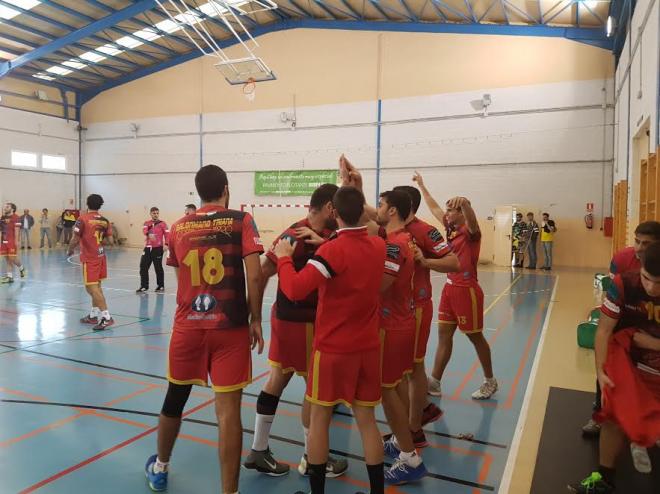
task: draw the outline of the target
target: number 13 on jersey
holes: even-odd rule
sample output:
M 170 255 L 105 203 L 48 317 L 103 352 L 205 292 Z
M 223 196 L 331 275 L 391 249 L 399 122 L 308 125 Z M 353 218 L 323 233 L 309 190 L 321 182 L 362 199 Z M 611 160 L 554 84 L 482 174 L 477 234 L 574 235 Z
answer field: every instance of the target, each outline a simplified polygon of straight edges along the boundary
M 218 248 L 210 248 L 204 253 L 202 265 L 200 267 L 200 254 L 198 249 L 193 249 L 188 252 L 183 260 L 183 264 L 190 268 L 190 277 L 192 286 L 200 286 L 202 278 L 207 285 L 215 285 L 221 282 L 224 277 L 223 254 Z

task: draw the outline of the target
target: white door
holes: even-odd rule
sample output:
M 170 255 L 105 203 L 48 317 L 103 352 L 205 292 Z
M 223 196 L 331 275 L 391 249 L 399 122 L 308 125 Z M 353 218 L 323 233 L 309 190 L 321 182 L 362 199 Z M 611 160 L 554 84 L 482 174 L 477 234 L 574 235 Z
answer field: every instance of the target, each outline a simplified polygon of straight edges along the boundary
M 511 237 L 514 212 L 514 207 L 511 205 L 497 206 L 495 210 L 494 221 L 494 264 L 498 266 L 512 266 L 512 261 L 511 251 L 512 241 Z

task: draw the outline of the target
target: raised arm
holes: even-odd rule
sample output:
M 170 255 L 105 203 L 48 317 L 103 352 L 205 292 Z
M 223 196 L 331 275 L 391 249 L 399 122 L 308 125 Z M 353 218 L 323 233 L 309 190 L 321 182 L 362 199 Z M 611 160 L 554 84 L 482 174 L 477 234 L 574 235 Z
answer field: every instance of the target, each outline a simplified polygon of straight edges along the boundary
M 480 232 L 480 228 L 474 211 L 469 200 L 464 197 L 456 197 L 449 200 L 448 203 L 449 207 L 454 208 L 460 208 L 461 211 L 466 221 L 466 225 L 468 229 L 471 234 L 475 234 Z
M 444 216 L 445 218 L 445 212 L 439 204 L 431 195 L 428 190 L 425 186 L 423 178 L 417 171 L 413 177 L 413 181 L 417 183 L 418 186 L 426 204 L 429 209 L 434 217 L 444 225 L 445 223 Z

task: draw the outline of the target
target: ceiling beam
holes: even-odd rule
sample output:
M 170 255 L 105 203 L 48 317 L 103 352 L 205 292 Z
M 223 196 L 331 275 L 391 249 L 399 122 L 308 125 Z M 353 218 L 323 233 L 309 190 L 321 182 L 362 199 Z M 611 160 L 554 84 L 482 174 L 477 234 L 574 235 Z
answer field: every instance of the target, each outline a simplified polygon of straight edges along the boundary
M 156 4 L 155 0 L 143 0 L 102 18 L 81 28 L 27 53 L 11 61 L 0 64 L 0 77 L 6 75 L 13 69 L 31 62 L 56 51 L 68 45 L 75 43 L 96 33 L 150 9 Z

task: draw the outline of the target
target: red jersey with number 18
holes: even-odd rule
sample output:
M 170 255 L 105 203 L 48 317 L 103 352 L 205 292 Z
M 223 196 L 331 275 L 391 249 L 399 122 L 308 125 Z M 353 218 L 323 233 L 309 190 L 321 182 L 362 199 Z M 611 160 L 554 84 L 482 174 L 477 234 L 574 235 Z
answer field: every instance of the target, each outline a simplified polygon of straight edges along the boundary
M 76 222 L 73 230 L 80 237 L 80 259 L 84 264 L 104 257 L 105 253 L 103 245 L 103 240 L 107 237 L 112 236 L 112 228 L 109 221 L 98 212 L 94 211 L 80 215 Z
M 251 254 L 264 252 L 256 225 L 250 214 L 213 205 L 207 205 L 175 222 L 170 231 L 169 245 L 170 249 L 167 265 L 179 268 L 176 311 L 174 325 L 178 329 L 225 329 L 247 327 L 249 314 L 246 295 L 243 259 Z

